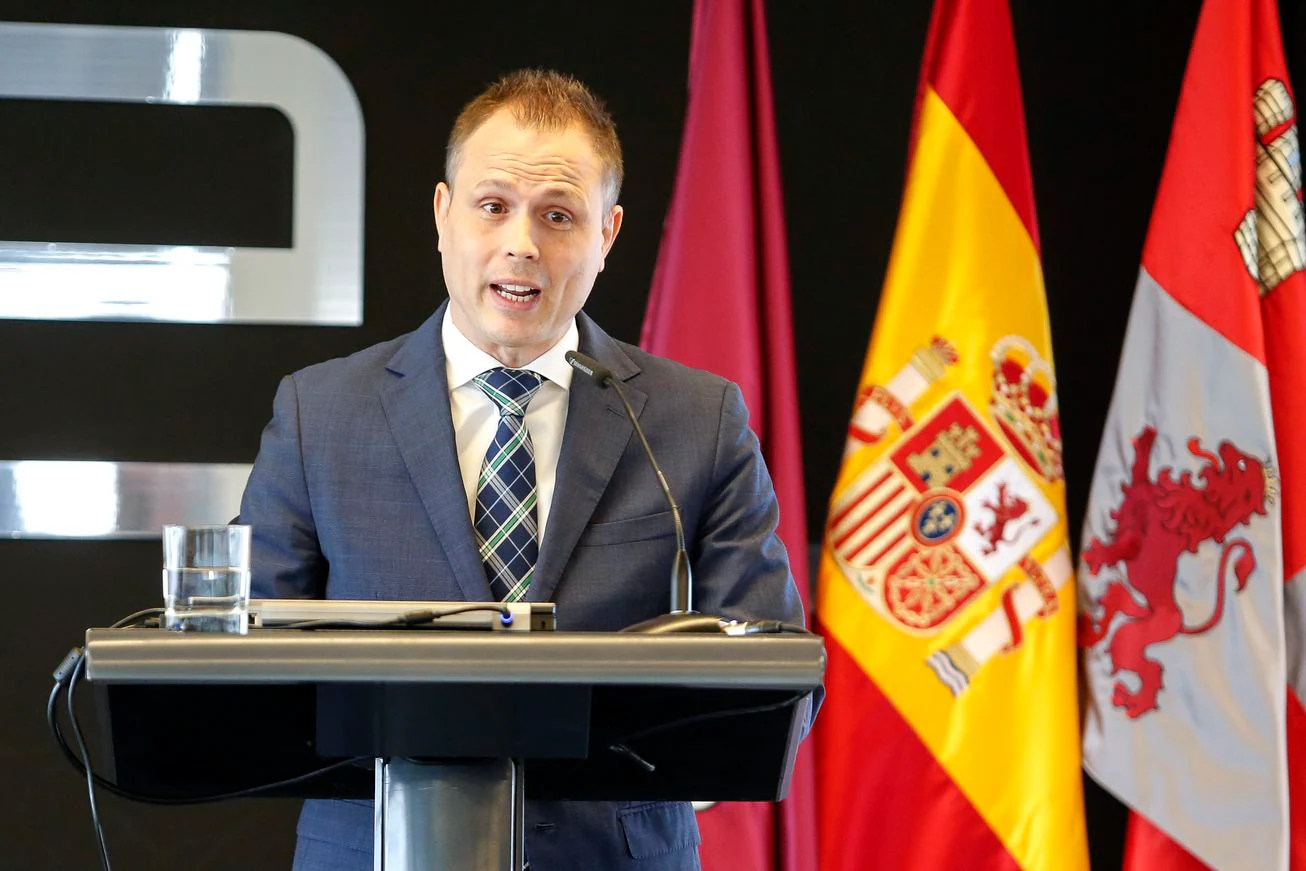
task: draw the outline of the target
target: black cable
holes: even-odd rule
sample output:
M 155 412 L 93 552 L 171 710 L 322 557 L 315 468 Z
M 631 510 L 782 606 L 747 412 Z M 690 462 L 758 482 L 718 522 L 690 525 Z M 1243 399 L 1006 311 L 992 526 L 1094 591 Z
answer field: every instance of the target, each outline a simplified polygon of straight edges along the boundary
M 441 618 L 458 614 L 480 611 L 494 611 L 510 622 L 512 615 L 511 609 L 505 604 L 475 603 L 442 610 L 424 609 L 413 610 L 394 618 L 382 621 L 338 620 L 329 618 L 297 622 L 273 628 L 295 629 L 348 628 L 393 628 L 398 626 L 419 627 L 424 624 L 433 623 Z
M 84 773 L 84 767 L 71 748 L 62 734 L 57 719 L 57 705 L 60 693 L 63 688 L 62 684 L 56 683 L 52 689 L 47 706 L 47 723 L 56 742 L 65 757 L 80 773 Z
M 648 771 L 654 770 L 654 766 L 639 756 L 628 746 L 629 742 L 661 732 L 701 722 L 730 717 L 741 716 L 779 710 L 797 703 L 812 691 L 801 691 L 778 702 L 742 708 L 734 708 L 697 714 L 662 723 L 618 737 L 609 743 L 608 748 L 612 752 L 631 758 Z
M 114 787 L 116 794 L 135 801 L 152 804 L 165 805 L 189 805 L 215 802 L 238 798 L 255 796 L 268 791 L 302 783 L 344 767 L 374 760 L 373 756 L 358 756 L 340 760 L 331 764 L 291 778 L 234 791 L 195 797 L 163 797 L 140 794 Z
M 47 706 L 47 719 L 66 757 L 85 774 L 91 818 L 101 865 L 103 871 L 111 871 L 111 863 L 102 824 L 99 816 L 95 788 L 100 779 L 95 776 L 91 765 L 88 750 L 75 715 L 75 688 L 85 670 L 85 656 L 79 649 L 64 661 L 55 674 L 56 681 Z M 66 683 L 68 688 L 67 697 L 67 708 L 80 758 L 74 754 L 57 727 L 57 709 L 58 693 Z M 163 608 L 150 608 L 138 611 L 114 623 L 111 628 L 120 628 L 138 623 L 163 613 Z M 68 673 L 67 666 L 72 661 L 72 670 Z
M 75 715 L 75 688 L 85 668 L 85 658 L 82 654 L 74 667 L 69 680 L 67 695 L 67 707 L 77 745 L 85 772 L 92 823 L 96 838 L 103 871 L 112 871 L 103 829 L 99 818 L 95 792 L 95 780 L 93 775 L 88 751 Z
M 143 624 L 148 622 L 148 618 L 160 616 L 164 613 L 165 608 L 155 607 L 140 610 L 114 623 L 110 628 L 122 628 L 139 623 Z
M 619 632 L 655 635 L 693 633 L 724 634 L 736 637 L 740 636 L 764 634 L 814 634 L 801 625 L 773 619 L 740 621 L 725 619 L 716 615 L 693 612 L 663 615 L 622 628 Z
M 292 778 L 226 793 L 195 797 L 173 797 L 153 796 L 125 789 L 92 771 L 90 775 L 95 785 L 119 797 L 144 803 L 163 805 L 183 805 L 205 803 L 255 795 L 261 792 L 297 784 L 351 764 L 372 761 L 373 757 L 360 756 L 346 759 Z M 57 719 L 57 700 L 63 685 L 57 682 L 52 690 L 47 708 L 47 723 L 58 746 L 69 763 L 81 774 L 87 774 L 87 768 L 74 752 L 63 735 Z
M 98 787 L 122 798 L 150 804 L 199 804 L 235 798 L 242 798 L 287 786 L 293 786 L 350 765 L 372 761 L 372 756 L 355 756 L 279 781 L 218 794 L 179 798 L 134 793 L 94 772 L 77 717 L 75 688 L 86 672 L 86 656 L 82 648 L 73 648 L 54 671 L 55 683 L 46 706 L 46 723 L 59 749 L 78 774 L 84 774 L 90 800 L 91 818 L 101 853 L 101 864 L 105 871 L 110 871 L 107 848 L 99 817 L 94 787 Z M 131 613 L 111 626 L 115 629 L 149 623 L 164 612 L 160 606 Z M 70 746 L 59 725 L 59 693 L 67 686 L 68 717 L 80 755 Z M 413 611 L 397 619 L 401 624 L 408 620 L 428 620 L 463 610 L 476 610 L 471 607 L 436 613 Z M 478 609 L 499 611 L 511 615 L 507 606 L 481 605 Z

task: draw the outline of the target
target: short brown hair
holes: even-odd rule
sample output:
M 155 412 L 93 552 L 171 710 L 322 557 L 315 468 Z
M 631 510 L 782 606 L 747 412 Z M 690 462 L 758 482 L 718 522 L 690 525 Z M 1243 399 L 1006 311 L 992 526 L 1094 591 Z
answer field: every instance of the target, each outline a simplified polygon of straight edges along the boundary
M 573 124 L 579 124 L 588 134 L 596 154 L 604 165 L 605 207 L 610 210 L 617 202 L 623 178 L 622 153 L 614 122 L 601 101 L 583 83 L 568 75 L 545 69 L 522 69 L 503 76 L 465 106 L 454 123 L 446 149 L 446 181 L 451 185 L 466 141 L 480 126 L 500 109 L 509 108 L 518 125 L 537 130 L 562 130 Z

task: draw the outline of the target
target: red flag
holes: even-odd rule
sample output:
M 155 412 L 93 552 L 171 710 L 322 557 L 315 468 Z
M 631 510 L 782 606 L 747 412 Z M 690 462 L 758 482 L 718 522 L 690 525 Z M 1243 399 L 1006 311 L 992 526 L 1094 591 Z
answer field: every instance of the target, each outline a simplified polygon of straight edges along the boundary
M 780 506 L 779 534 L 790 554 L 793 572 L 806 607 L 808 601 L 807 544 L 785 231 L 762 0 L 696 0 L 689 72 L 689 99 L 676 185 L 664 230 L 641 342 L 644 349 L 727 377 L 740 385 L 773 480 Z M 702 865 L 706 871 L 814 871 L 816 864 L 814 792 L 809 748 L 801 747 L 788 798 L 780 803 L 728 803 L 700 812 Z
M 1296 104 L 1285 66 L 1275 0 L 1206 0 L 1197 26 L 1144 251 L 1128 332 L 1086 515 L 1080 570 L 1086 704 L 1083 763 L 1092 775 L 1132 809 L 1125 861 L 1127 869 L 1280 869 L 1302 866 L 1300 765 L 1303 679 L 1300 631 L 1306 620 L 1300 577 L 1306 572 L 1306 458 L 1300 445 L 1306 372 L 1306 251 Z

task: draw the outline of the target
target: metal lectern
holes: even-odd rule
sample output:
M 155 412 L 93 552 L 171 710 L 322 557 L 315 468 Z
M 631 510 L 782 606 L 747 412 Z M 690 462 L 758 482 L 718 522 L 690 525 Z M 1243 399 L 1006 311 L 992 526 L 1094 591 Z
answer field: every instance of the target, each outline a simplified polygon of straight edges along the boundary
M 253 628 L 244 636 L 133 628 L 87 630 L 86 667 L 108 735 L 113 777 L 120 787 L 137 793 L 181 798 L 217 794 L 282 781 L 355 756 L 374 760 L 273 793 L 301 797 L 375 798 L 375 867 L 389 871 L 443 868 L 519 871 L 523 854 L 524 798 L 591 800 L 778 800 L 786 795 L 796 749 L 809 718 L 811 693 L 822 683 L 825 660 L 823 641 L 815 635 L 644 634 L 386 629 L 316 630 Z

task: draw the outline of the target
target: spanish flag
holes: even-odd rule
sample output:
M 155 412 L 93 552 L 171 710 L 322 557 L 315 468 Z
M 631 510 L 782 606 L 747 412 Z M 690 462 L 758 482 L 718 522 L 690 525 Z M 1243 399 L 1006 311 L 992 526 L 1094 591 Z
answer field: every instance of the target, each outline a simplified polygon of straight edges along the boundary
M 1067 527 L 1059 413 L 1014 42 L 1007 0 L 938 0 L 933 10 L 913 126 L 911 156 L 897 232 L 825 530 L 816 613 L 828 650 L 827 699 L 816 726 L 821 862 L 823 871 L 867 868 L 1087 869 L 1076 682 L 1076 596 Z

